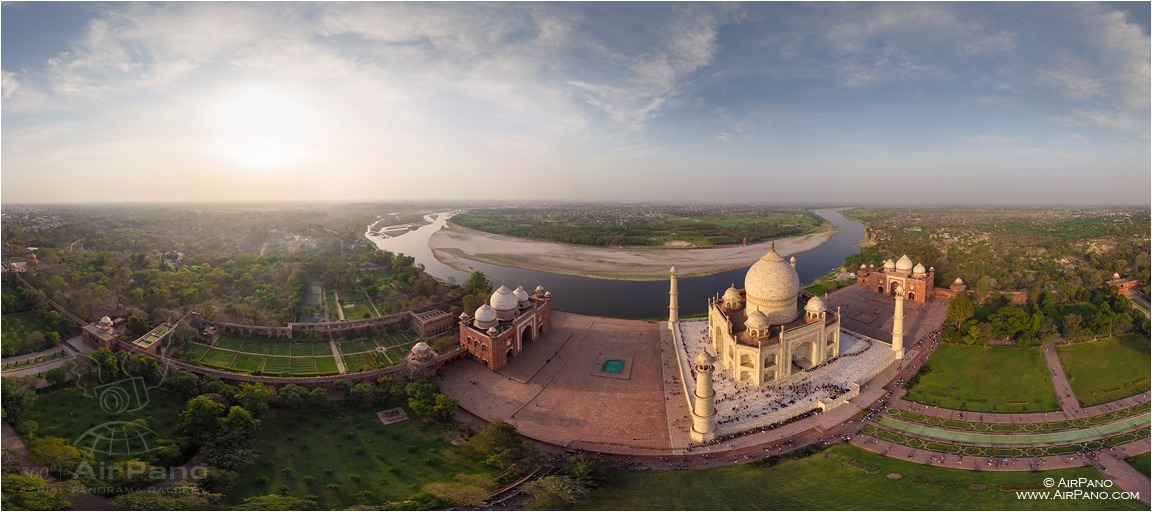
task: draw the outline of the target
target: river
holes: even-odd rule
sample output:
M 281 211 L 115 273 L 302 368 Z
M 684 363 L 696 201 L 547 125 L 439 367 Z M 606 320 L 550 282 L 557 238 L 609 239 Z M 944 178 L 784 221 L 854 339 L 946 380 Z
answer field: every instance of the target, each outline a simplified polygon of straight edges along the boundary
M 553 293 L 553 308 L 581 314 L 625 318 L 658 318 L 667 316 L 669 281 L 623 281 L 582 277 L 498 266 L 469 259 L 467 265 L 483 273 L 498 287 L 502 282 L 512 288 L 522 284 L 529 292 L 540 284 Z M 863 224 L 848 219 L 833 209 L 821 209 L 814 212 L 835 225 L 838 231 L 829 241 L 815 248 L 796 254 L 798 274 L 802 283 L 810 283 L 841 265 L 846 257 L 856 252 L 865 232 Z M 452 212 L 424 216 L 431 223 L 393 238 L 369 237 L 380 249 L 412 256 L 433 276 L 455 283 L 464 283 L 470 274 L 449 267 L 436 259 L 428 245 L 431 236 L 445 225 Z M 722 293 L 732 284 L 741 289 L 748 266 L 707 276 L 679 279 L 679 309 L 681 316 L 706 312 L 706 301 L 715 294 Z

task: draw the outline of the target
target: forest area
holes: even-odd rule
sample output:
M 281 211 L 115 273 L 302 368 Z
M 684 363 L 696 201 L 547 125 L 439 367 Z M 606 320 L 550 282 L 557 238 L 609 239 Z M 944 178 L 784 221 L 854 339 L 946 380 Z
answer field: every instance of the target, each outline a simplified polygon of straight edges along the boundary
M 309 282 L 320 282 L 326 287 L 360 287 L 390 310 L 443 301 L 452 288 L 433 279 L 412 258 L 380 251 L 363 237 L 365 228 L 382 208 L 400 209 L 392 205 L 226 205 L 40 207 L 6 211 L 3 233 L 5 255 L 34 253 L 24 277 L 49 297 L 91 322 L 103 316 L 140 318 L 151 324 L 176 319 L 192 309 L 211 320 L 277 327 L 297 320 L 305 307 L 302 302 Z

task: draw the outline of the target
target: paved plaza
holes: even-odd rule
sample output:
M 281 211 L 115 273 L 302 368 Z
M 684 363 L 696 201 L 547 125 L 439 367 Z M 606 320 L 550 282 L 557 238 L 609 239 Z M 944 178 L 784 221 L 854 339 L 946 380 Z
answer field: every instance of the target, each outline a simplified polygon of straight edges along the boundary
M 896 301 L 891 295 L 877 293 L 864 285 L 854 284 L 831 293 L 826 298 L 827 308 L 831 311 L 840 308 L 843 328 L 887 342 L 891 341 L 892 319 Z M 904 339 L 906 348 L 933 331 L 938 330 L 945 320 L 948 300 L 939 298 L 931 298 L 925 303 L 908 300 L 904 300 Z
M 671 449 L 662 371 L 661 334 L 667 323 L 590 317 L 553 311 L 551 329 L 525 347 L 523 352 L 498 371 L 494 372 L 466 360 L 446 367 L 438 379 L 444 393 L 459 398 L 462 408 L 486 420 L 503 419 L 513 424 L 526 436 L 560 446 L 617 453 L 664 454 Z M 607 358 L 628 362 L 627 378 L 604 374 L 603 363 Z

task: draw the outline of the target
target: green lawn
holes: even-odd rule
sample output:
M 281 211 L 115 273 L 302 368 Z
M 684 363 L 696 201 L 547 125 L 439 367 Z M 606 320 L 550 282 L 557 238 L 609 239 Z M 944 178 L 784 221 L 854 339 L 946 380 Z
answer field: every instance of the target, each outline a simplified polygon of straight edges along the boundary
M 332 355 L 329 343 L 325 341 L 309 341 L 299 342 L 221 337 L 213 348 L 193 343 L 188 344 L 184 350 L 192 355 L 192 360 L 208 365 L 249 373 L 260 372 L 267 374 L 315 375 L 339 373 Z M 237 347 L 241 351 L 234 351 Z
M 146 396 L 140 396 L 140 401 L 136 403 L 142 406 L 139 410 L 110 414 L 103 410 L 97 397 L 86 397 L 80 388 L 72 387 L 39 396 L 26 418 L 39 423 L 38 436 L 55 436 L 73 442 L 92 429 L 114 422 L 132 422 L 138 419 L 146 420 L 146 425 L 155 435 L 144 432 L 142 436 L 153 448 L 157 439 L 173 437 L 179 420 L 179 414 L 184 405 L 183 401 L 159 389 L 149 389 Z M 96 460 L 110 460 L 107 456 L 99 454 Z M 121 456 L 110 459 L 126 459 L 130 456 Z
M 679 471 L 614 471 L 603 488 L 594 491 L 584 509 L 643 510 L 794 510 L 798 509 L 857 510 L 920 510 L 943 509 L 973 510 L 1096 509 L 1147 509 L 1136 501 L 1084 500 L 1019 500 L 1014 493 L 1000 490 L 1001 485 L 1038 485 L 1045 477 L 1099 479 L 1099 473 L 1090 468 L 1076 468 L 1035 473 L 1023 472 L 982 472 L 932 467 L 885 457 L 848 445 L 840 444 L 812 457 L 782 463 L 772 468 L 758 468 L 750 464 L 703 470 Z M 898 479 L 887 478 L 892 473 L 903 475 Z
M 1085 407 L 1101 404 L 1148 391 L 1152 361 L 1149 338 L 1138 334 L 1132 334 L 1098 341 L 1057 346 L 1057 351 L 1065 372 L 1080 404 Z
M 933 371 L 921 377 L 919 383 L 909 389 L 905 398 L 920 403 L 958 410 L 1005 413 L 1018 412 L 1038 412 L 1059 410 L 1059 405 L 1048 374 L 1043 355 L 1038 348 L 1018 349 L 1007 347 L 988 347 L 941 344 L 927 362 Z
M 407 498 L 424 483 L 449 481 L 454 473 L 496 475 L 495 470 L 479 463 L 480 456 L 467 445 L 457 446 L 447 442 L 443 424 L 422 421 L 409 412 L 410 420 L 384 426 L 374 412 L 342 409 L 329 412 L 303 411 L 274 411 L 264 415 L 261 436 L 255 447 L 260 457 L 256 464 L 242 472 L 234 487 L 225 494 L 225 503 L 238 504 L 246 497 L 283 491 L 292 496 L 316 495 L 320 509 L 341 510 L 358 504 L 373 505 Z
M 1129 464 L 1146 476 L 1152 476 L 1152 453 L 1147 452 L 1127 459 L 1126 460 Z

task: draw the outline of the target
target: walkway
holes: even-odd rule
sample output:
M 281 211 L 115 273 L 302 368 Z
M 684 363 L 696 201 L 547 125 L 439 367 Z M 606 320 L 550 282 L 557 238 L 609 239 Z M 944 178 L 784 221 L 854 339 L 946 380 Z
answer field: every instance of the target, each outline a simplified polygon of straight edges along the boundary
M 1053 342 L 1049 342 L 1043 345 L 1042 350 L 1048 367 L 1050 371 L 1052 383 L 1061 407 L 1062 411 L 1069 416 L 1074 416 L 1080 408 L 1080 404 L 1074 394 L 1055 349 Z
M 338 373 L 342 375 L 348 372 L 347 371 L 343 359 L 333 336 L 329 333 L 329 342 L 332 355 L 336 362 Z

